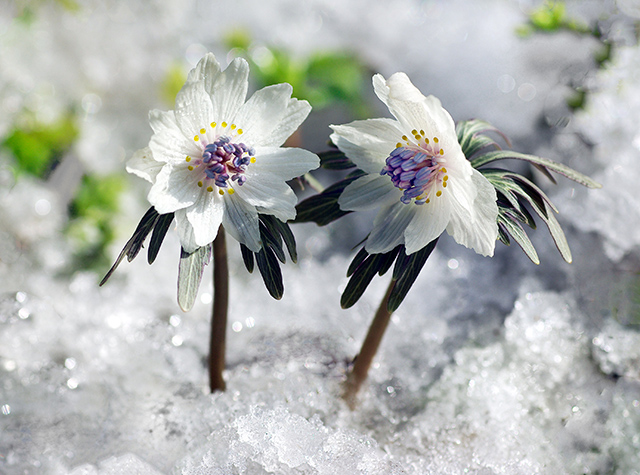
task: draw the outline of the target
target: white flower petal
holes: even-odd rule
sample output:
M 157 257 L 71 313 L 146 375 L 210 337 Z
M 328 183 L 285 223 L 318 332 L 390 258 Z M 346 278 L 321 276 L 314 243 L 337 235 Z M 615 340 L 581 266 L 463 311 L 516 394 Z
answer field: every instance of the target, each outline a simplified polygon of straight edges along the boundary
M 411 254 L 420 250 L 443 233 L 449 221 L 451 214 L 451 207 L 449 201 L 444 196 L 432 198 L 430 203 L 422 205 L 416 205 L 412 203 L 405 205 L 418 208 L 414 218 L 407 228 L 405 234 L 405 245 L 407 254 Z
M 196 82 L 187 82 L 181 89 L 176 98 L 175 118 L 180 129 L 186 138 L 193 141 L 194 137 L 199 134 L 201 129 L 210 130 L 209 124 L 213 121 L 214 115 L 213 105 L 210 96 L 205 92 L 203 80 Z
M 148 195 L 148 200 L 156 209 L 161 214 L 169 213 L 193 205 L 200 195 L 200 189 L 197 185 L 198 178 L 197 175 L 189 171 L 186 166 L 174 167 L 166 163 L 161 171 L 157 174 L 155 182 L 151 188 Z
M 186 209 L 176 210 L 174 215 L 176 222 L 176 229 L 180 240 L 181 246 L 186 252 L 191 253 L 195 251 L 199 246 L 196 244 L 194 230 L 186 215 Z
M 165 164 L 154 159 L 151 149 L 147 146 L 146 148 L 136 151 L 129 160 L 126 165 L 127 172 L 134 174 L 152 183 L 154 183 L 158 174 Z
M 355 121 L 344 125 L 330 125 L 334 132 L 331 136 L 332 141 L 341 150 L 361 169 L 368 173 L 379 173 L 385 165 L 385 160 L 401 140 L 403 134 L 398 127 L 398 123 L 391 119 L 381 118 Z
M 212 242 L 215 238 L 222 222 L 223 212 L 222 198 L 217 192 L 208 192 L 203 188 L 199 188 L 200 192 L 200 196 L 196 199 L 194 204 L 186 209 L 186 215 L 193 228 L 195 243 L 200 247 L 204 246 Z
M 165 130 L 174 130 L 178 133 L 181 133 L 180 129 L 175 118 L 175 114 L 173 110 L 169 111 L 165 111 L 154 109 L 149 112 L 149 119 L 150 125 L 152 129 L 155 133 Z
M 462 202 L 457 199 L 452 201 L 452 211 L 450 223 L 447 227 L 447 232 L 453 237 L 455 241 L 485 256 L 493 256 L 498 233 L 497 220 L 498 211 L 497 204 L 497 197 L 495 189 L 482 174 L 473 169 L 472 182 L 476 192 L 472 202 Z M 456 197 L 465 196 L 463 192 L 456 191 Z M 462 188 L 452 181 L 451 188 Z
M 455 124 L 449 113 L 442 106 L 440 100 L 431 95 L 426 98 L 412 83 L 405 73 L 394 73 L 387 81 L 379 74 L 375 75 L 373 79 L 374 89 L 378 97 L 386 104 L 390 111 L 402 125 L 403 130 L 409 131 L 414 129 L 426 131 L 427 136 L 430 140 L 434 137 L 438 137 L 441 145 L 445 150 L 458 142 L 455 133 Z
M 224 71 L 216 75 L 209 82 L 209 78 L 205 78 L 205 90 L 210 96 L 215 108 L 215 120 L 219 123 L 223 121 L 231 122 L 237 112 L 244 102 L 247 94 L 249 69 L 248 63 L 242 58 L 235 58 Z
M 291 85 L 285 83 L 268 86 L 256 92 L 252 96 L 239 110 L 234 120 L 237 125 L 243 129 L 242 141 L 250 144 L 271 145 L 280 146 L 286 138 L 295 131 L 310 109 L 304 102 L 291 99 L 292 89 Z
M 360 177 L 346 187 L 340 196 L 338 202 L 341 209 L 347 211 L 358 211 L 370 209 L 390 204 L 394 201 L 399 202 L 402 192 L 392 184 L 388 176 L 384 176 L 372 174 Z
M 291 188 L 279 177 L 270 173 L 262 173 L 262 174 L 251 177 L 241 186 L 237 186 L 234 188 L 237 195 L 244 200 L 255 207 L 261 213 L 273 215 L 284 222 L 295 218 L 296 214 L 295 206 L 297 203 L 297 197 Z
M 369 253 L 384 253 L 389 251 L 404 241 L 405 230 L 416 214 L 416 206 L 406 205 L 400 202 L 387 206 L 383 206 L 376 217 L 373 224 L 373 228 L 366 241 L 365 248 Z
M 207 53 L 198 63 L 195 68 L 190 71 L 187 78 L 187 82 L 193 82 L 204 81 L 205 90 L 208 92 L 212 90 L 212 86 L 213 82 L 221 71 L 220 66 L 213 53 Z
M 239 242 L 243 244 L 253 252 L 259 252 L 262 246 L 260 239 L 257 209 L 234 194 L 230 195 L 226 194 L 223 200 L 224 206 L 223 225 L 226 231 L 234 237 Z
M 318 168 L 320 162 L 318 156 L 304 149 L 294 148 L 256 147 L 256 162 L 248 166 L 246 175 L 248 179 L 254 176 L 264 173 L 270 173 L 279 177 L 283 180 L 289 180 L 302 175 L 311 170 Z

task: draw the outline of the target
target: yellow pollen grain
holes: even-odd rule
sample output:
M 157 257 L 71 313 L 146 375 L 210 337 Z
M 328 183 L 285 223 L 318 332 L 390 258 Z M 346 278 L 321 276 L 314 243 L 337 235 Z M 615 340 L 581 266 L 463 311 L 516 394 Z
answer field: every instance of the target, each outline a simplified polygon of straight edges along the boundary
M 425 203 L 428 204 L 430 203 L 430 199 L 427 199 Z
M 197 142 L 198 140 L 199 142 L 199 136 L 195 135 L 193 140 Z
M 237 131 L 238 135 L 239 135 L 243 134 L 243 130 L 239 128 Z
M 194 167 L 190 165 L 189 164 L 188 169 L 189 171 L 193 171 Z
M 447 172 L 446 168 L 442 167 L 444 168 L 441 168 L 441 170 L 443 173 L 447 173 Z
M 209 125 L 213 128 L 215 128 L 217 125 L 217 123 L 215 122 L 213 122 Z
M 235 190 L 233 189 L 229 189 L 228 192 L 230 195 L 234 194 L 235 192 Z
M 405 135 L 403 135 L 402 138 L 402 140 L 407 141 L 408 141 L 408 137 Z
M 442 195 L 442 191 L 440 190 L 439 189 L 436 193 L 436 196 L 439 197 Z
M 430 142 L 428 138 L 425 138 L 425 144 L 429 144 Z
M 445 188 L 447 187 L 447 183 L 445 180 L 442 185 L 443 185 L 444 189 Z
M 190 156 L 186 156 L 186 162 L 190 162 L 192 158 Z
M 434 143 L 438 143 L 439 141 L 440 140 L 436 137 L 433 138 Z
M 200 134 L 204 134 L 206 133 L 206 129 L 205 128 L 201 128 L 200 130 Z
M 402 147 L 402 145 L 399 141 L 396 145 L 396 148 L 398 148 Z
M 418 134 L 418 131 L 415 129 L 414 128 L 411 132 L 414 136 Z
M 419 141 L 422 137 L 418 134 L 416 135 L 415 136 L 416 141 Z
M 203 186 L 203 182 L 201 181 L 200 181 L 197 183 L 198 187 L 202 187 Z
M 440 149 L 439 153 L 440 155 L 444 155 L 444 150 L 442 149 Z
M 235 130 L 236 129 L 236 125 L 235 124 L 231 124 L 231 130 Z
M 213 187 L 209 186 L 208 188 L 207 186 L 207 191 L 210 192 L 214 191 L 213 190 Z
M 424 130 L 421 129 L 420 131 L 420 135 L 424 136 L 425 134 Z
M 449 175 L 446 175 L 443 177 L 443 181 L 447 181 L 449 177 L 447 176 Z
M 228 122 L 223 121 L 221 124 L 222 127 L 225 128 L 226 128 L 228 124 L 226 123 Z
M 256 163 L 256 157 L 251 157 L 250 159 L 250 163 Z
M 220 195 L 224 195 L 224 191 L 221 189 L 220 188 L 218 192 Z

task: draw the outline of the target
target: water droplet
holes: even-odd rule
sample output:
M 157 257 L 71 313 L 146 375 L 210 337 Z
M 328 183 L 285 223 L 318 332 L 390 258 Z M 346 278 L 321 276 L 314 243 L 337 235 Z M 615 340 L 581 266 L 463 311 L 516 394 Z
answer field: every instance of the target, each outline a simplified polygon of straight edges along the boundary
M 457 259 L 451 258 L 453 259 L 449 259 L 447 263 L 448 268 L 453 270 L 458 269 L 459 265 L 459 263 Z
M 37 200 L 35 204 L 34 205 L 35 212 L 40 216 L 45 216 L 49 214 L 52 208 L 51 203 L 46 199 L 42 198 L 38 200 Z
M 76 389 L 78 386 L 78 381 L 74 378 L 69 378 L 71 379 L 67 380 L 67 386 L 71 389 Z
M 179 335 L 176 335 L 172 337 L 171 342 L 174 346 L 178 347 L 182 345 L 184 341 L 184 339 L 183 337 Z
M 237 321 L 232 324 L 232 329 L 234 332 L 238 332 L 242 331 L 243 327 L 242 323 Z
M 3 415 L 8 415 L 11 413 L 11 409 L 10 405 L 6 404 L 5 403 L 0 409 Z
M 77 362 L 75 358 L 71 357 L 69 357 L 65 359 L 64 365 L 67 369 L 71 370 L 75 368 L 77 366 Z

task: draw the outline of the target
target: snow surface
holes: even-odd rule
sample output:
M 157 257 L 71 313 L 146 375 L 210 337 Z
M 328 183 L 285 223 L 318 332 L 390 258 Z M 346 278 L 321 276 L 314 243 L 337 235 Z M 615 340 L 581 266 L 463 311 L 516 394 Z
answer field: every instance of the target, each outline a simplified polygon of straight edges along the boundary
M 367 216 L 348 217 L 333 226 L 296 225 L 300 263 L 284 267 L 285 297 L 279 302 L 271 300 L 257 275 L 247 275 L 235 245 L 231 251 L 231 300 L 226 393 L 208 395 L 205 366 L 212 279 L 206 274 L 198 301 L 190 313 L 180 313 L 174 297 L 179 243 L 171 232 L 152 268 L 142 258 L 122 265 L 107 286 L 97 287 L 101 274 L 67 271 L 72 249 L 61 233 L 65 223 L 63 189 L 27 178 L 15 181 L 0 158 L 0 473 L 105 474 L 386 474 L 473 473 L 481 474 L 640 473 L 640 279 L 640 206 L 635 178 L 640 175 L 640 149 L 637 128 L 640 111 L 640 49 L 631 35 L 630 21 L 611 1 L 568 2 L 569 13 L 586 21 L 608 16 L 607 26 L 619 46 L 611 63 L 598 72 L 591 58 L 598 45 L 594 40 L 565 33 L 520 38 L 513 34 L 533 2 L 498 0 L 440 2 L 403 0 L 342 2 L 329 0 L 255 2 L 83 2 L 79 14 L 62 13 L 56 5 L 42 5 L 31 26 L 11 22 L 12 6 L 0 6 L 0 136 L 26 104 L 34 108 L 44 121 L 74 104 L 85 112 L 75 156 L 87 171 L 123 171 L 123 161 L 150 138 L 147 110 L 164 106 L 155 92 L 172 60 L 193 64 L 204 50 L 226 57 L 220 39 L 231 27 L 243 25 L 260 41 L 285 47 L 300 55 L 322 48 L 351 48 L 383 75 L 404 69 L 424 92 L 437 94 L 456 120 L 481 116 L 511 135 L 517 149 L 554 158 L 593 175 L 605 188 L 586 191 L 562 178 L 547 188 L 559 208 L 575 260 L 571 266 L 561 260 L 544 228 L 532 233 L 543 264 L 533 266 L 516 246 L 499 246 L 493 259 L 482 258 L 444 237 L 404 303 L 394 315 L 355 412 L 338 398 L 347 365 L 357 350 L 389 278 L 377 278 L 354 309 L 338 308 L 351 248 L 366 234 Z M 124 198 L 117 254 L 145 209 L 145 184 L 132 179 L 134 190 Z M 585 109 L 574 115 L 563 106 L 570 85 L 583 84 L 593 90 Z M 314 117 L 302 136 L 319 151 L 329 132 L 323 115 Z

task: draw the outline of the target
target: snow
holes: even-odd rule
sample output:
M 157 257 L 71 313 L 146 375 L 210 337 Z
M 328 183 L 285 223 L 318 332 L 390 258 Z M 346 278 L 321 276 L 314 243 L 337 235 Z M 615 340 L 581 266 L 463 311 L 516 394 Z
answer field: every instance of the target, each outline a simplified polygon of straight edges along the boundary
M 124 172 L 123 161 L 149 139 L 148 109 L 164 107 L 155 91 L 170 63 L 177 58 L 191 65 L 204 48 L 224 58 L 222 25 L 243 25 L 260 41 L 285 47 L 299 56 L 319 48 L 350 47 L 383 75 L 404 69 L 424 92 L 437 94 L 456 119 L 480 117 L 491 121 L 511 136 L 517 149 L 562 161 L 603 183 L 603 190 L 584 190 L 559 177 L 557 186 L 544 187 L 556 204 L 574 256 L 573 265 L 563 264 L 545 228 L 531 233 L 542 263 L 533 266 L 516 246 L 498 246 L 495 258 L 483 258 L 444 237 L 391 322 L 355 411 L 350 411 L 339 397 L 348 362 L 357 351 L 389 277 L 376 278 L 359 303 L 347 311 L 338 306 L 352 247 L 364 236 L 368 217 L 348 217 L 333 226 L 295 225 L 300 263 L 284 267 L 285 297 L 279 302 L 270 298 L 257 275 L 246 274 L 236 245 L 230 243 L 231 297 L 225 393 L 208 394 L 205 364 L 212 290 L 209 268 L 192 312 L 181 313 L 175 299 L 179 243 L 171 232 L 155 264 L 148 266 L 143 257 L 122 265 L 106 286 L 97 287 L 102 274 L 68 269 L 73 245 L 64 240 L 65 190 L 27 177 L 13 178 L 0 154 L 0 473 L 105 474 L 385 474 L 474 473 L 483 474 L 640 473 L 640 312 L 639 308 L 640 222 L 636 177 L 640 174 L 637 119 L 640 115 L 639 46 L 630 40 L 630 21 L 610 2 L 568 2 L 569 13 L 587 21 L 610 14 L 609 25 L 618 44 L 612 63 L 598 71 L 591 59 L 597 42 L 566 33 L 520 38 L 513 34 L 531 3 L 496 0 L 465 2 L 282 0 L 266 3 L 244 0 L 240 2 L 144 2 L 113 5 L 96 1 L 83 2 L 79 14 L 64 13 L 54 4 L 43 5 L 31 26 L 11 21 L 11 6 L 0 7 L 0 137 L 25 104 L 34 104 L 43 121 L 74 104 L 85 110 L 80 141 L 72 152 L 87 171 Z M 146 208 L 144 182 L 131 180 L 133 191 L 124 197 L 115 256 Z M 562 105 L 569 85 L 578 82 L 592 89 L 585 109 L 574 114 Z M 320 151 L 330 129 L 312 116 L 313 126 L 302 134 Z

